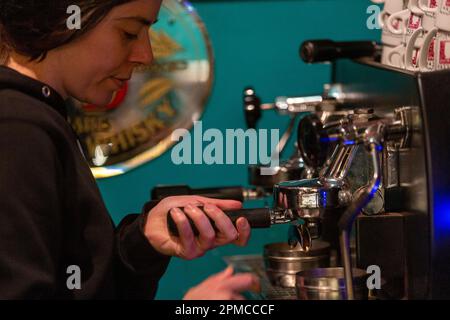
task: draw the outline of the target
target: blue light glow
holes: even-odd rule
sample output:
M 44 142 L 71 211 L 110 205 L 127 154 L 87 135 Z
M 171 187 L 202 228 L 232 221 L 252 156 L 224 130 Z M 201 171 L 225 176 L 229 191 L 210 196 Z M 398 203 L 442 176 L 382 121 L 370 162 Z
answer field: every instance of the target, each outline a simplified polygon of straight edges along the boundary
M 450 194 L 440 195 L 435 193 L 434 202 L 434 206 L 433 210 L 434 218 L 433 216 L 434 224 L 434 229 L 436 238 L 439 238 L 445 235 L 443 233 L 447 234 L 447 238 L 450 230 Z
M 338 138 L 336 137 L 321 137 L 320 140 L 321 143 L 325 143 L 334 142 L 338 141 Z
M 376 193 L 379 188 L 380 184 L 380 181 L 378 181 L 374 186 L 371 191 L 370 194 L 370 199 L 372 198 L 375 193 Z
M 321 198 L 322 206 L 325 207 L 327 206 L 327 192 L 325 191 L 321 191 Z

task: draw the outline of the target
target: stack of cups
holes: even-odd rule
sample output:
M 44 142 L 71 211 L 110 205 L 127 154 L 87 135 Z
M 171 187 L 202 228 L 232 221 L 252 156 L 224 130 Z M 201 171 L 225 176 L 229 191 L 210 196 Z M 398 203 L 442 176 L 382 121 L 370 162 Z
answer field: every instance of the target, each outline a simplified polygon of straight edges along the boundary
M 421 71 L 423 72 L 446 69 L 450 69 L 450 0 L 370 0 L 375 3 L 384 3 L 384 7 L 379 18 L 379 23 L 382 28 L 382 40 L 383 46 L 382 63 L 398 68 L 402 68 L 413 71 Z

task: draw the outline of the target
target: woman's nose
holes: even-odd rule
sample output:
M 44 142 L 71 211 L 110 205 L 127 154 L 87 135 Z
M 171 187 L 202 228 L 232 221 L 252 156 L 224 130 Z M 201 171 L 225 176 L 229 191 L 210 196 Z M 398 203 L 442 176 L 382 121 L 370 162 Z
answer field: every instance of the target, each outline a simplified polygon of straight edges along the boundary
M 154 58 L 150 38 L 148 34 L 146 34 L 146 36 L 140 41 L 136 43 L 130 56 L 130 62 L 136 63 L 144 65 L 149 65 L 153 62 Z

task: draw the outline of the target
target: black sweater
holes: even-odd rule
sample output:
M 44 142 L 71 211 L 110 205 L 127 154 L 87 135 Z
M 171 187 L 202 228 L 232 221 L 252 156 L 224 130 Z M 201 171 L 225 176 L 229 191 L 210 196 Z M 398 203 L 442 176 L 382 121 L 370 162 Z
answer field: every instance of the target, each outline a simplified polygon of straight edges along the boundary
M 169 257 L 161 255 L 152 247 L 144 236 L 142 230 L 146 213 L 127 215 L 116 229 L 105 206 L 95 180 L 78 146 L 77 137 L 67 121 L 64 101 L 57 92 L 45 84 L 25 76 L 9 68 L 0 66 L 0 299 L 103 299 L 132 298 L 145 299 L 154 297 L 159 279 L 167 268 Z M 72 276 L 77 275 L 69 266 L 79 266 L 81 273 L 81 289 L 68 289 L 67 282 L 74 284 Z

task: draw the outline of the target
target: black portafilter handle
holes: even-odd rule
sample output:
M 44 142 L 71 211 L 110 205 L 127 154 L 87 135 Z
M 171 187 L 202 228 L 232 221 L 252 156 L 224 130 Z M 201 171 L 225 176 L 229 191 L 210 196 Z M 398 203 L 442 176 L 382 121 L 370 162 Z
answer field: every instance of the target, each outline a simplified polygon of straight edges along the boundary
M 250 209 L 228 210 L 224 210 L 224 212 L 230 219 L 235 226 L 236 222 L 239 217 L 243 217 L 247 219 L 252 229 L 253 228 L 269 228 L 271 225 L 271 210 L 268 208 L 258 208 L 254 209 Z M 172 218 L 170 213 L 168 213 L 167 218 L 168 227 L 171 234 L 175 236 L 179 236 L 178 230 L 174 221 Z M 199 235 L 198 229 L 196 227 L 193 221 L 188 217 L 191 227 L 195 236 Z M 209 218 L 212 225 L 216 232 L 218 230 L 213 220 Z
M 151 194 L 151 200 L 160 200 L 166 197 L 172 196 L 185 195 L 198 195 L 210 198 L 221 199 L 228 199 L 240 201 L 244 201 L 244 188 L 239 186 L 222 187 L 204 188 L 193 189 L 187 185 L 170 185 L 166 186 L 157 186 L 152 189 Z
M 325 39 L 323 40 L 308 40 L 302 43 L 300 47 L 300 56 L 304 62 L 308 63 L 325 62 L 331 62 L 337 59 L 342 58 L 355 59 L 365 57 L 372 57 L 376 56 L 379 48 L 376 42 L 372 41 L 359 41 L 337 42 Z

